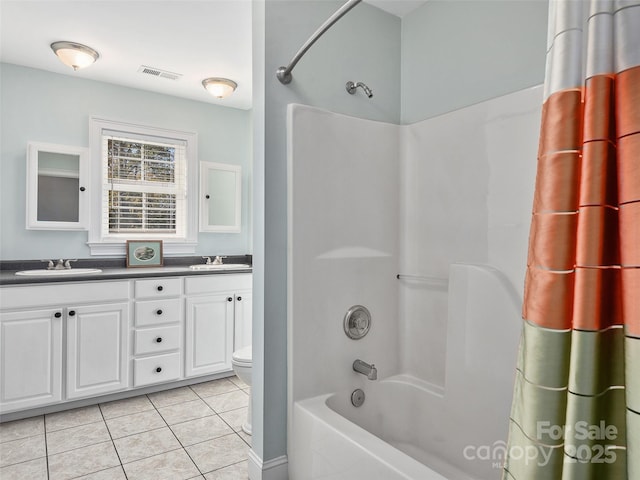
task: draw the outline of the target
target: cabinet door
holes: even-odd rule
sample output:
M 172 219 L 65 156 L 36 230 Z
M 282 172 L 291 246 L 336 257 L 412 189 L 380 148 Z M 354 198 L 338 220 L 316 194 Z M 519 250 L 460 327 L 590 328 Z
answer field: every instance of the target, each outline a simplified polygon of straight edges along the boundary
M 0 408 L 1 413 L 54 403 L 61 400 L 62 370 L 62 310 L 48 309 L 0 314 Z
M 67 398 L 72 399 L 96 395 L 125 389 L 129 386 L 128 366 L 129 310 L 128 303 L 116 303 L 117 304 L 70 307 L 67 312 Z
M 185 375 L 188 377 L 232 370 L 231 358 L 233 345 L 234 294 L 227 294 L 187 298 Z
M 234 351 L 252 344 L 252 291 L 245 291 L 243 292 L 238 292 L 235 297 L 235 321 L 234 344 Z

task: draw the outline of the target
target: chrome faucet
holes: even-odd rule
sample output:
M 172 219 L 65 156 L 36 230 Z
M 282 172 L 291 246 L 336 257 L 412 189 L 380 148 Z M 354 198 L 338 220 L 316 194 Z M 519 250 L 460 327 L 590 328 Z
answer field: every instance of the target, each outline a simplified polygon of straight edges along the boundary
M 214 260 L 213 260 L 212 264 L 217 265 L 221 265 L 223 264 L 223 260 L 221 256 L 215 256 Z
M 58 270 L 71 269 L 71 262 L 77 261 L 77 259 L 70 259 L 66 260 L 60 259 L 55 263 L 55 266 L 53 260 L 43 260 L 48 263 L 47 269 L 50 270 Z
M 358 359 L 356 359 L 353 364 L 353 370 L 358 373 L 365 375 L 369 380 L 377 380 L 377 370 L 374 364 L 370 365 L 363 361 Z

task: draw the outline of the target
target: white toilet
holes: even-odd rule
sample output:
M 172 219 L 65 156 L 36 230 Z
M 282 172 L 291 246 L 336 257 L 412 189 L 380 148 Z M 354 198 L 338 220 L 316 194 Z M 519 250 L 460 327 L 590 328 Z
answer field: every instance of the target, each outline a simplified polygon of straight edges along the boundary
M 251 387 L 252 356 L 252 347 L 249 345 L 235 351 L 232 355 L 232 363 L 235 374 L 245 383 Z M 251 395 L 249 395 L 248 412 L 246 421 L 242 426 L 242 430 L 250 436 L 252 432 L 251 419 Z

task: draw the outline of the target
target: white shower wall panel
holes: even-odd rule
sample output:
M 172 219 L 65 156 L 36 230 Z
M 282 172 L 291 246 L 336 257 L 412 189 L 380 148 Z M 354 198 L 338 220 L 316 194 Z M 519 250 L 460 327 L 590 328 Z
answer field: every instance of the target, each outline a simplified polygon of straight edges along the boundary
M 351 370 L 353 361 L 358 358 L 376 365 L 381 378 L 397 373 L 399 356 L 398 335 L 397 273 L 399 242 L 399 165 L 398 126 L 341 115 L 301 105 L 290 105 L 288 113 L 289 206 L 288 319 L 289 406 L 294 401 L 357 386 L 369 380 Z M 357 304 L 365 305 L 373 315 L 370 332 L 361 340 L 348 339 L 343 330 L 343 319 L 348 308 Z
M 528 234 L 531 216 L 542 98 L 542 87 L 534 87 L 400 128 L 401 184 L 400 211 L 401 237 L 400 272 L 429 276 L 447 280 L 449 273 L 449 265 L 455 263 L 488 264 L 504 273 L 517 293 L 522 296 L 527 255 Z M 447 315 L 447 291 L 426 282 L 404 280 L 400 284 L 399 304 L 402 323 L 400 335 L 401 370 L 429 382 L 444 386 L 445 382 Z

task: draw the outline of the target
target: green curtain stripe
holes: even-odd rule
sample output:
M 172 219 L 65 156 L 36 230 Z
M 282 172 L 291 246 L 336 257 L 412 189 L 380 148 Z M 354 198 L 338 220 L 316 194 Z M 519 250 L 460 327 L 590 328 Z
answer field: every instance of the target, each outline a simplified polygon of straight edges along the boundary
M 627 407 L 636 412 L 640 412 L 640 339 L 632 337 L 625 337 L 625 359 L 626 377 Z
M 567 390 L 551 390 L 527 382 L 520 372 L 516 372 L 511 418 L 522 430 L 524 436 L 528 437 L 531 442 L 554 446 L 562 445 L 563 439 L 555 434 L 554 426 L 561 426 L 565 424 Z
M 609 449 L 601 451 L 597 449 L 593 451 L 585 449 L 582 461 L 565 455 L 564 464 L 561 480 L 619 480 L 636 478 L 638 477 L 627 477 L 627 459 L 628 457 L 626 449 Z
M 605 390 L 613 386 L 625 386 L 625 377 L 624 332 L 623 328 L 612 328 L 596 332 L 590 331 L 573 331 L 571 339 L 571 365 L 569 381 L 569 390 L 574 393 L 589 396 L 602 394 Z
M 517 369 L 521 371 L 528 382 L 550 388 L 566 388 L 568 384 L 571 344 L 571 330 L 554 330 L 540 327 L 526 320 L 523 323 L 523 329 L 521 338 Z
M 544 446 L 537 444 L 525 436 L 518 426 L 511 421 L 509 435 L 509 447 L 507 451 L 507 456 L 505 460 L 505 469 L 515 480 L 527 480 L 560 479 L 562 474 L 562 467 L 564 459 L 564 455 L 562 445 L 556 447 Z M 509 479 L 505 474 L 502 479 Z
M 614 389 L 597 396 L 588 397 L 577 395 L 569 392 L 567 400 L 567 409 L 565 433 L 565 449 L 571 456 L 571 450 L 580 449 L 582 445 L 589 447 L 595 455 L 598 446 L 626 446 L 626 422 L 625 389 Z

